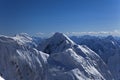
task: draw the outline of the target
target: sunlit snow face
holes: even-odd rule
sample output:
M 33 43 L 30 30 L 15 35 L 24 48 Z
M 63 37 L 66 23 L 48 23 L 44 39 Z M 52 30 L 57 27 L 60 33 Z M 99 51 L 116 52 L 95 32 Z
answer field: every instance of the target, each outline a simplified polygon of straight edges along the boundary
M 1 77 L 0 78 L 0 79 L 1 80 L 6 80 Z

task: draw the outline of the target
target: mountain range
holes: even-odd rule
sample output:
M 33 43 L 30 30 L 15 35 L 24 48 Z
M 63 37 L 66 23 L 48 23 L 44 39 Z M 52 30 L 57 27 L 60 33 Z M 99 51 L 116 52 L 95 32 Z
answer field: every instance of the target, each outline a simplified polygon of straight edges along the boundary
M 120 78 L 120 40 L 119 38 L 115 38 L 111 36 L 105 37 L 85 36 L 78 37 L 76 36 L 69 37 L 62 33 L 56 32 L 52 37 L 44 39 L 38 37 L 28 36 L 30 35 L 24 33 L 15 35 L 14 37 L 0 35 L 0 76 L 4 78 L 6 80 L 119 80 Z

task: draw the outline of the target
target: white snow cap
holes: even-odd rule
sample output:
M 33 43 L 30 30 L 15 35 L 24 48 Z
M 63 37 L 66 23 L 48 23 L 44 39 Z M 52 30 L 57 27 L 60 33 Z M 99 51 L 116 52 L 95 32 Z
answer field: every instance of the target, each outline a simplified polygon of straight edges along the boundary
M 4 79 L 3 79 L 0 75 L 0 80 L 6 80 Z
M 54 38 L 58 39 L 56 38 L 64 40 L 68 40 L 70 43 L 75 44 L 71 39 L 64 34 L 62 33 L 57 32 L 53 35 L 53 39 Z

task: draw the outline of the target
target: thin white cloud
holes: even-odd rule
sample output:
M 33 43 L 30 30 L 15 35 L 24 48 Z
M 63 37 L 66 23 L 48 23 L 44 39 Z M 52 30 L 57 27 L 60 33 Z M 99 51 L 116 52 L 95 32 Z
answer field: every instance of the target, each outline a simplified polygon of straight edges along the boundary
M 112 31 L 102 31 L 96 32 L 92 31 L 88 32 L 69 32 L 63 33 L 69 36 L 79 36 L 86 35 L 99 36 L 104 36 L 111 35 L 116 36 L 120 36 L 120 30 L 116 30 Z M 35 34 L 40 37 L 49 37 L 53 35 L 54 35 L 55 32 L 45 33 L 39 32 Z
M 36 35 L 43 35 L 45 34 L 41 32 L 37 32 L 39 33 L 36 33 Z
M 43 37 L 48 37 L 52 36 L 55 32 L 51 32 L 47 33 L 38 32 L 38 34 L 37 32 L 35 36 L 41 37 L 45 38 Z
M 91 35 L 102 36 L 111 35 L 116 36 L 120 36 L 120 30 L 116 30 L 112 31 L 105 31 L 93 32 L 95 31 L 87 32 L 66 32 L 65 34 L 70 36 L 74 36 L 87 35 Z

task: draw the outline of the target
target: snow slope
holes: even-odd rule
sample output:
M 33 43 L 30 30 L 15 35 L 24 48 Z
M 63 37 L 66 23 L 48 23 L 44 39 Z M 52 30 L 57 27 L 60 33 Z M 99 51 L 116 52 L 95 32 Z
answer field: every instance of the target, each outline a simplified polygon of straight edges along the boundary
M 45 58 L 47 58 L 47 54 L 44 53 L 37 50 L 33 48 L 29 48 L 25 46 L 21 45 L 18 44 L 14 39 L 7 37 L 0 37 L 0 75 L 4 77 L 7 80 L 43 80 L 44 76 L 43 75 L 45 74 L 43 69 L 44 69 L 45 62 Z
M 27 38 L 27 39 L 23 37 L 20 36 L 16 38 L 3 36 L 0 36 L 0 76 L 1 76 L 6 80 L 114 80 L 114 79 L 111 74 L 111 73 L 107 67 L 107 66 L 103 60 L 93 51 L 91 49 L 84 45 L 79 45 L 74 42 L 69 38 L 65 35 L 61 33 L 56 33 L 50 38 L 45 40 L 39 44 L 37 48 L 33 47 L 28 47 L 29 44 L 26 44 L 26 41 L 31 41 L 32 39 L 28 37 Z M 24 36 L 26 37 L 26 35 L 21 35 Z
M 1 76 L 0 79 L 0 80 L 4 80 Z
M 102 37 L 89 36 L 75 37 L 76 36 L 70 38 L 72 39 L 78 43 L 78 44 L 82 44 L 83 46 L 83 44 L 88 46 L 89 47 L 99 55 L 105 62 L 108 66 L 111 72 L 115 78 L 115 80 L 119 80 L 120 78 L 120 49 L 119 38 L 117 38 L 117 39 L 112 36 Z
M 57 73 L 53 75 L 54 78 L 54 76 L 58 78 L 61 75 L 67 75 L 62 73 L 64 73 L 68 72 L 72 70 L 77 69 L 81 72 L 82 72 L 82 75 L 85 76 L 85 79 L 98 79 L 102 80 L 103 78 L 103 80 L 107 79 L 108 80 L 112 80 L 112 77 L 110 71 L 108 70 L 106 65 L 98 55 L 86 46 L 82 46 L 78 45 L 71 40 L 65 35 L 61 33 L 57 33 L 55 34 L 50 38 L 45 41 L 38 46 L 38 49 L 46 53 L 50 54 L 50 57 L 48 58 L 48 62 L 51 66 L 52 68 L 52 72 L 53 72 Z M 73 78 L 72 80 L 74 80 Z M 56 67 L 58 68 L 55 68 Z M 59 74 L 60 73 L 62 74 Z
M 16 42 L 20 45 L 22 45 L 30 47 L 37 47 L 38 45 L 42 40 L 42 38 L 28 35 L 27 33 L 19 33 L 21 34 L 17 34 L 13 37 L 10 38 L 12 38 L 16 41 L 18 41 Z

